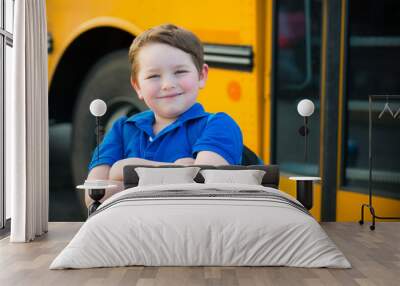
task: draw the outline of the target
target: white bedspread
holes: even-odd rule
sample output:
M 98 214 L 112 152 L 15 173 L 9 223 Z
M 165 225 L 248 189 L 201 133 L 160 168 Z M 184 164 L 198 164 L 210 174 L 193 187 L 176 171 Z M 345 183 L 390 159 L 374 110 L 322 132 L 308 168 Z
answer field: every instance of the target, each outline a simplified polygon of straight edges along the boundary
M 103 267 L 135 265 L 156 266 L 211 266 L 281 266 L 351 268 L 350 264 L 312 216 L 278 198 L 288 198 L 295 203 L 299 204 L 295 199 L 276 189 L 251 185 L 201 184 L 181 184 L 173 185 L 137 187 L 128 189 L 113 196 L 104 202 L 95 214 L 86 221 L 72 240 L 50 265 L 50 269 Z M 134 197 L 129 199 L 130 195 L 169 191 L 176 190 L 204 193 L 220 191 L 244 193 L 251 190 L 266 191 L 267 197 L 252 197 L 250 191 L 248 197 L 229 195 L 225 197 L 196 196 L 150 197 Z

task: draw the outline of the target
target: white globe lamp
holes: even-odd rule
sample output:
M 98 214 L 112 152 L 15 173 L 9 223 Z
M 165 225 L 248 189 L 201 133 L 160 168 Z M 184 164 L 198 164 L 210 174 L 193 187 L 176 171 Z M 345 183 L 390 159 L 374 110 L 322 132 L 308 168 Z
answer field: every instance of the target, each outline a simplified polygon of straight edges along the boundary
M 99 153 L 100 135 L 100 124 L 99 120 L 101 116 L 102 116 L 106 113 L 107 109 L 107 105 L 106 104 L 103 100 L 99 99 L 94 99 L 90 104 L 89 109 L 92 115 L 96 117 L 96 124 L 97 152 L 97 160 L 99 160 Z
M 311 100 L 307 99 L 304 99 L 300 101 L 297 106 L 297 110 L 300 115 L 304 117 L 308 117 L 312 115 L 314 111 L 315 107 L 313 102 Z
M 308 119 L 314 112 L 315 108 L 314 104 L 311 100 L 307 99 L 304 99 L 299 102 L 297 106 L 297 110 L 300 116 L 304 117 L 304 125 L 300 127 L 299 131 L 300 135 L 305 137 L 304 152 L 304 158 L 306 162 L 307 160 L 308 141 L 307 139 L 309 131 L 308 126 Z
M 89 108 L 92 115 L 96 117 L 100 117 L 104 115 L 106 113 L 107 107 L 106 103 L 102 100 L 100 99 L 96 99 L 92 101 Z

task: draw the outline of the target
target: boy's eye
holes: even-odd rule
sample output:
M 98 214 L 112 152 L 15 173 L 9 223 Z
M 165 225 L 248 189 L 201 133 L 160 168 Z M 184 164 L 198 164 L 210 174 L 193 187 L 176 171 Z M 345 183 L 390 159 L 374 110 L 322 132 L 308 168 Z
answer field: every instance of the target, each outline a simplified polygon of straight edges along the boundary
M 184 70 L 179 70 L 175 72 L 178 74 L 186 73 L 188 71 Z
M 159 77 L 159 75 L 151 75 L 146 78 L 149 79 Z

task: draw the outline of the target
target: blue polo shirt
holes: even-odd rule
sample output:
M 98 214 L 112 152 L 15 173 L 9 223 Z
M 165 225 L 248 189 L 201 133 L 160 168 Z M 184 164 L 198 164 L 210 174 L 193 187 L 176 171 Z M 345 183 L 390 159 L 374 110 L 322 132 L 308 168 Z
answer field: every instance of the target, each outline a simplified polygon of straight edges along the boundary
M 92 160 L 89 166 L 89 171 L 96 166 L 105 164 L 111 166 L 117 161 L 122 159 L 136 157 L 154 161 L 167 162 L 173 163 L 178 159 L 186 157 L 196 158 L 198 152 L 203 151 L 211 151 L 218 154 L 231 164 L 240 164 L 243 147 L 242 133 L 239 127 L 236 123 L 230 116 L 223 112 L 212 114 L 205 112 L 201 104 L 195 103 L 192 107 L 178 117 L 179 118 L 163 129 L 155 136 L 153 132 L 153 126 L 155 119 L 153 111 L 150 110 L 139 113 L 129 118 L 125 116 L 118 119 L 107 133 L 99 147 L 99 160 L 97 160 L 97 147 L 93 153 Z

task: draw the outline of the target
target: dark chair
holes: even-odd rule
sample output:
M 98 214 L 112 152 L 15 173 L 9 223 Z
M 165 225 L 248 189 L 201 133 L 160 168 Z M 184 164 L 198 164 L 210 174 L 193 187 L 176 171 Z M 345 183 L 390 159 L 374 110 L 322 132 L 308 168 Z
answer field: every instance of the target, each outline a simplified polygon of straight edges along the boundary
M 254 152 L 247 147 L 248 146 L 243 145 L 243 148 L 241 165 L 247 166 L 250 165 L 263 165 L 264 163 Z

